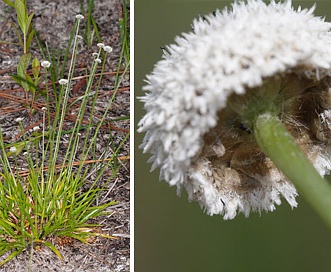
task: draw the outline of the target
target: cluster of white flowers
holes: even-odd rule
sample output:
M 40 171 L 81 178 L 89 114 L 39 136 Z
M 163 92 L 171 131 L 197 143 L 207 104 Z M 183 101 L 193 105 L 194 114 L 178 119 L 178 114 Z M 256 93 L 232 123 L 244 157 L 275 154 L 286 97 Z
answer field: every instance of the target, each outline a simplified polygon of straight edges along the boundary
M 102 43 L 98 43 L 97 46 L 102 49 L 108 53 L 112 52 L 113 48 L 111 46 L 107 46 Z M 102 62 L 100 58 L 99 57 L 100 51 L 99 53 L 93 52 L 92 55 L 94 57 L 94 61 L 98 63 L 99 65 Z
M 228 110 L 227 103 L 230 96 L 241 95 L 264 84 L 266 79 L 274 77 L 288 78 L 295 77 L 294 83 L 307 81 L 307 87 L 315 85 L 329 76 L 331 67 L 331 24 L 313 15 L 314 8 L 294 10 L 291 1 L 267 4 L 260 0 L 249 0 L 245 2 L 235 2 L 230 10 L 218 11 L 193 21 L 193 31 L 176 38 L 176 43 L 166 47 L 163 59 L 156 64 L 152 73 L 147 76 L 147 85 L 143 88 L 149 93 L 140 99 L 145 103 L 146 114 L 139 123 L 138 132 L 146 132 L 142 146 L 143 150 L 152 154 L 152 170 L 160 166 L 160 178 L 177 187 L 179 192 L 184 187 L 187 191 L 190 199 L 198 201 L 208 214 L 222 214 L 226 220 L 234 218 L 238 212 L 243 212 L 247 217 L 251 211 L 271 211 L 281 203 L 280 196 L 284 197 L 293 208 L 297 205 L 295 198 L 297 193 L 292 183 L 283 176 L 265 156 L 245 139 L 252 139 L 241 134 L 249 134 L 249 129 L 240 124 L 236 124 L 236 119 Z M 325 147 L 331 142 L 330 132 L 328 141 L 306 146 L 308 156 L 321 175 L 330 172 L 331 163 Z M 326 119 L 326 113 L 317 112 L 317 117 Z M 311 125 L 313 118 L 300 127 Z M 295 124 L 294 118 L 287 118 L 289 123 Z M 296 90 L 299 96 L 304 90 Z M 296 137 L 306 136 L 298 132 Z M 239 150 L 235 148 L 243 143 Z M 318 92 L 319 85 L 313 92 Z M 245 163 L 255 169 L 251 170 Z M 316 137 L 308 133 L 310 138 Z M 242 162 L 241 155 L 246 159 Z M 250 162 L 250 156 L 254 157 Z

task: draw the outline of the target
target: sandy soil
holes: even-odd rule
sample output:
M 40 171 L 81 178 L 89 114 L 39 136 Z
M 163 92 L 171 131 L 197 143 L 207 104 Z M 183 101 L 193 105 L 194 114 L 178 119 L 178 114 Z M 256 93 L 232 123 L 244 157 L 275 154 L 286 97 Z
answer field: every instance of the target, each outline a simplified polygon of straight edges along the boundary
M 129 165 L 127 160 L 122 166 L 118 174 L 109 185 L 109 191 L 100 197 L 100 201 L 114 200 L 118 203 L 110 208 L 112 215 L 99 218 L 94 222 L 102 224 L 102 230 L 108 234 L 117 237 L 117 239 L 108 239 L 98 238 L 89 245 L 76 241 L 63 245 L 57 240 L 56 245 L 63 256 L 62 262 L 48 249 L 43 247 L 39 250 L 34 250 L 32 263 L 29 262 L 30 249 L 27 249 L 13 260 L 0 267 L 0 271 L 54 271 L 129 271 L 130 258 L 129 253 L 130 244 L 129 199 L 130 194 Z M 36 102 L 36 112 L 31 117 L 19 98 L 23 98 L 24 94 L 17 84 L 8 76 L 15 71 L 22 49 L 17 45 L 0 43 L 0 95 L 0 118 L 0 123 L 6 142 L 10 143 L 17 140 L 17 136 L 20 131 L 15 121 L 16 117 L 24 117 L 23 126 L 27 128 L 35 126 L 41 119 L 40 107 L 43 103 L 42 98 Z M 28 10 L 35 13 L 33 22 L 42 42 L 46 43 L 51 50 L 63 50 L 66 46 L 74 23 L 75 15 L 80 13 L 80 1 L 58 0 L 28 0 Z M 103 43 L 112 46 L 114 50 L 108 58 L 105 72 L 116 72 L 121 47 L 119 37 L 119 19 L 122 13 L 121 6 L 121 0 L 95 0 L 94 17 L 98 25 L 101 38 Z M 129 115 L 130 106 L 129 101 L 130 94 L 128 73 L 124 78 L 107 119 L 111 120 L 114 118 Z M 11 26 L 11 22 L 16 22 L 15 12 L 0 1 L 0 41 L 17 42 L 15 34 Z M 113 128 L 103 128 L 100 132 L 97 141 L 100 150 L 106 144 L 109 137 L 113 137 L 116 146 L 122 141 L 129 129 L 129 120 L 118 122 L 111 122 Z M 97 103 L 98 108 L 96 114 L 102 115 L 105 106 L 113 94 L 114 84 L 114 76 L 110 74 L 104 77 L 100 90 L 100 96 Z M 85 68 L 89 68 L 91 55 L 97 49 L 96 42 L 88 49 L 82 41 L 80 45 L 75 76 L 85 75 Z M 78 80 L 71 95 L 72 99 L 84 91 L 82 82 Z M 129 142 L 127 141 L 121 149 L 119 154 L 125 156 L 129 155 Z M 31 52 L 42 60 L 37 44 L 33 41 Z M 72 124 L 71 120 L 67 119 L 65 124 L 69 129 Z M 66 135 L 62 139 L 65 144 Z M 23 159 L 21 167 L 25 167 Z M 65 150 L 64 144 L 61 151 Z M 84 22 L 82 30 L 84 32 Z

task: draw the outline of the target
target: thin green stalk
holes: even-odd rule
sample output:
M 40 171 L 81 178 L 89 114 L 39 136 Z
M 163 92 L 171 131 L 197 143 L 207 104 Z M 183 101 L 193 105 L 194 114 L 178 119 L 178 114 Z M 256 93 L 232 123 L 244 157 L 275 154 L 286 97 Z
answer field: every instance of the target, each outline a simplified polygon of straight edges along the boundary
M 127 2 L 126 0 L 122 0 L 122 12 L 123 10 L 122 19 L 121 17 L 119 21 L 120 29 L 120 36 L 122 45 L 121 52 L 121 56 L 122 54 L 125 58 L 125 62 L 126 61 L 128 65 L 130 62 L 130 53 L 129 34 L 127 25 L 128 17 L 127 6 Z
M 66 108 L 69 95 L 69 92 L 73 75 L 76 58 L 77 52 L 77 43 L 79 27 L 80 23 L 80 19 L 77 19 L 77 23 L 74 41 L 72 58 L 70 64 L 68 75 L 68 82 L 65 86 L 64 98 L 63 101 L 61 115 L 59 124 L 57 137 L 55 141 L 55 147 L 53 155 L 54 161 L 51 163 L 56 163 L 56 160 L 58 153 L 60 141 L 60 138 L 62 130 L 64 119 L 66 112 Z M 50 174 L 50 178 L 52 178 L 55 170 L 54 167 L 51 167 Z M 54 124 L 58 123 L 55 119 Z M 62 87 L 64 86 L 63 84 Z
M 293 138 L 276 115 L 269 113 L 264 113 L 259 115 L 258 115 L 254 123 L 254 132 L 257 143 L 261 149 L 275 164 L 293 183 L 302 193 L 305 198 L 316 211 L 320 215 L 327 225 L 331 228 L 331 188 L 327 182 L 318 173 L 311 163 L 306 157 Z
M 75 131 L 79 132 L 78 131 L 82 123 L 87 102 L 88 97 L 88 93 L 89 93 L 92 87 L 94 78 L 98 64 L 97 62 L 94 62 L 91 70 L 91 74 L 88 81 L 81 105 L 78 112 L 76 121 L 73 129 L 74 133 L 72 133 L 70 138 L 68 148 L 64 158 L 63 165 L 65 164 L 68 157 L 69 156 L 69 162 L 73 162 L 75 153 L 71 152 L 70 155 L 69 153 L 72 149 L 72 147 L 76 146 L 78 143 L 78 133 L 75 133 Z M 72 165 L 69 165 L 68 168 L 71 173 Z M 90 124 L 89 123 L 87 130 L 88 132 L 89 130 Z M 87 138 L 89 134 L 87 132 L 86 138 Z M 85 145 L 83 149 L 84 151 L 85 147 Z

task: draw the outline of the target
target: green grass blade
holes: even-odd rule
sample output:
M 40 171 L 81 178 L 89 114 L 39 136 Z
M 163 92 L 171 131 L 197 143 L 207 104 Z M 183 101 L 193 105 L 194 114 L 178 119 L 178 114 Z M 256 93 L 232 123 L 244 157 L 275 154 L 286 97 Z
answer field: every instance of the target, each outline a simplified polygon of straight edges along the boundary
M 39 242 L 51 249 L 58 257 L 61 261 L 63 259 L 62 255 L 60 253 L 57 249 L 52 243 L 45 241 L 40 240 L 37 242 Z
M 13 8 L 15 8 L 14 2 L 12 2 L 9 0 L 2 0 L 2 1 Z
M 94 18 L 95 17 L 91 17 L 91 22 L 93 26 L 94 31 L 97 38 L 98 43 L 102 42 L 101 41 L 100 33 L 99 32 L 98 27 Z
M 4 265 L 6 263 L 14 258 L 24 250 L 25 249 L 21 249 L 14 251 L 4 260 L 0 262 L 0 266 Z

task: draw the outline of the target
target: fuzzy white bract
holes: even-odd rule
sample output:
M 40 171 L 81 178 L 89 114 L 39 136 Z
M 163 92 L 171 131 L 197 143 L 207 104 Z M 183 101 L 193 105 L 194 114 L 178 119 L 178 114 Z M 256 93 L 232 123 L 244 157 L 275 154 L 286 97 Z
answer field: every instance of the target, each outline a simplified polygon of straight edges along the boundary
M 232 10 L 218 11 L 193 21 L 193 31 L 176 38 L 176 43 L 166 47 L 163 59 L 156 64 L 152 73 L 147 76 L 146 96 L 141 98 L 145 105 L 146 114 L 139 123 L 138 131 L 146 133 L 141 147 L 145 153 L 151 153 L 152 170 L 160 166 L 160 178 L 177 187 L 179 193 L 183 187 L 187 190 L 190 200 L 197 200 L 209 215 L 220 214 L 226 219 L 233 219 L 239 211 L 248 216 L 251 211 L 273 211 L 281 202 L 282 195 L 293 208 L 298 204 L 295 199 L 297 193 L 294 187 L 252 141 L 249 129 L 237 122 L 236 116 L 228 110 L 228 100 L 230 96 L 244 97 L 247 91 L 263 85 L 268 78 L 279 77 L 289 86 L 289 94 L 285 93 L 284 97 L 294 97 L 309 93 L 309 98 L 321 96 L 318 91 L 322 88 L 324 96 L 330 96 L 329 79 L 331 64 L 331 35 L 329 31 L 331 24 L 313 15 L 314 8 L 294 10 L 291 1 L 267 4 L 260 0 L 248 0 L 247 3 L 237 2 L 232 5 Z M 306 109 L 313 112 L 309 120 L 294 115 L 302 107 L 294 103 L 283 104 L 289 109 L 284 115 L 289 128 L 294 131 L 294 136 L 321 175 L 328 173 L 331 167 L 330 156 L 326 151 L 331 141 L 330 123 L 328 105 L 318 104 L 319 109 L 309 108 L 309 103 L 302 101 Z M 296 86 L 304 83 L 307 87 L 312 86 L 313 90 L 299 91 Z M 314 126 L 313 130 L 305 129 L 310 126 Z M 318 135 L 327 139 L 322 141 Z

